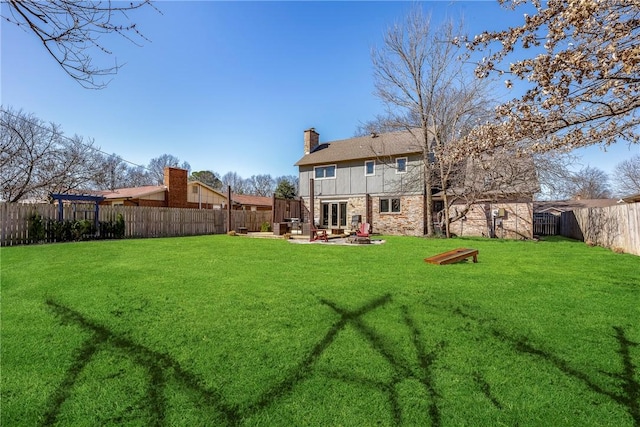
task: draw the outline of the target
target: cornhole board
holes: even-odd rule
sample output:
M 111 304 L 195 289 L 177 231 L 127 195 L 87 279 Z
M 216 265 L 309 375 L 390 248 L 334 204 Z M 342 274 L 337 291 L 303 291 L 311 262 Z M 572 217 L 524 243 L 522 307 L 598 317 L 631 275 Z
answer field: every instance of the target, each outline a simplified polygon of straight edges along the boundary
M 473 262 L 477 263 L 478 250 L 467 248 L 459 248 L 446 252 L 424 259 L 428 263 L 440 265 L 447 264 L 455 263 L 470 257 L 473 257 Z

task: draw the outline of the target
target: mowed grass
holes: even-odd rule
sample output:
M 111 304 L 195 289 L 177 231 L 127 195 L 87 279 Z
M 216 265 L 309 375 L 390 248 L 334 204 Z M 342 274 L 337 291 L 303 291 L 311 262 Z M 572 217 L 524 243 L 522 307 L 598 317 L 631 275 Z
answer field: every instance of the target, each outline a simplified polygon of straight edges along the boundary
M 435 240 L 388 236 L 386 244 L 354 247 L 292 244 L 286 241 L 224 236 L 93 242 L 3 248 L 1 252 L 1 425 L 14 426 L 55 425 L 146 425 L 339 426 L 403 425 L 640 426 L 640 258 L 566 240 L 531 242 L 476 239 Z M 427 265 L 422 258 L 461 246 L 479 249 L 479 261 L 443 266 Z

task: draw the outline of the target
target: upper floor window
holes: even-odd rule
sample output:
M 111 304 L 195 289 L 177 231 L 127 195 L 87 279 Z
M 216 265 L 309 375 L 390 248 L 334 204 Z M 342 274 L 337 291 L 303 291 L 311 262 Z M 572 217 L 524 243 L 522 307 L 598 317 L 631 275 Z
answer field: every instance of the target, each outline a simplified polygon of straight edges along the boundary
M 407 170 L 407 159 L 408 158 L 405 157 L 401 158 L 396 158 L 396 173 L 405 173 Z
M 365 176 L 375 175 L 375 161 L 371 160 L 369 161 L 365 161 Z
M 316 179 L 320 179 L 335 178 L 336 169 L 336 165 L 330 165 L 328 166 L 322 166 L 314 167 L 314 175 Z

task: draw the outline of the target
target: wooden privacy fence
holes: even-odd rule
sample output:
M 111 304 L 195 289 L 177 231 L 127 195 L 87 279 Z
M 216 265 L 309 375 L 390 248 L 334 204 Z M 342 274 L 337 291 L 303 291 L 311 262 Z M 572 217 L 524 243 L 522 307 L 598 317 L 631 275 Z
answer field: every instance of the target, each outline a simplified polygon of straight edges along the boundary
M 283 222 L 288 219 L 296 218 L 303 222 L 305 218 L 304 215 L 303 204 L 302 199 L 282 199 L 274 196 L 273 199 L 273 222 L 278 223 Z
M 640 203 L 631 203 L 599 208 L 585 208 L 562 213 L 561 218 L 560 229 L 563 236 L 572 238 L 609 248 L 618 248 L 627 253 L 640 255 Z
M 100 206 L 98 221 L 114 221 L 119 213 L 123 216 L 125 224 L 124 238 L 167 237 L 226 233 L 226 210 L 216 210 L 121 206 Z M 29 236 L 29 218 L 35 213 L 39 214 L 45 224 L 58 219 L 58 206 L 51 204 L 13 204 L 1 203 L 0 208 L 0 246 L 8 246 L 35 243 L 34 236 Z M 253 212 L 231 211 L 232 228 L 245 227 L 250 231 L 260 231 L 262 224 L 271 220 L 272 211 L 261 211 Z M 64 220 L 94 220 L 93 205 L 86 207 L 78 205 L 64 205 L 63 210 Z M 42 241 L 53 242 L 49 236 Z
M 231 210 L 231 229 L 237 231 L 242 227 L 246 228 L 250 232 L 256 232 L 261 231 L 262 225 L 266 224 L 271 227 L 272 210 L 258 211 Z M 224 218 L 226 219 L 226 210 Z
M 140 238 L 153 237 L 167 237 L 212 234 L 223 234 L 225 230 L 225 212 L 221 210 L 186 209 L 170 208 L 142 207 L 122 207 L 117 206 L 106 209 L 100 208 L 100 217 L 110 220 L 114 219 L 118 213 L 122 214 L 125 222 L 125 238 L 136 237 Z

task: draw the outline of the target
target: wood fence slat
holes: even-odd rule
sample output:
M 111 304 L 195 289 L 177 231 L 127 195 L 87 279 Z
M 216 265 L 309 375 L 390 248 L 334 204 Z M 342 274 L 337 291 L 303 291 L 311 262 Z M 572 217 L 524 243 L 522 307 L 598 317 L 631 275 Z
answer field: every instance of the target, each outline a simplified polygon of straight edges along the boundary
M 103 222 L 116 220 L 118 214 L 122 215 L 125 223 L 125 238 L 165 237 L 210 234 L 226 234 L 226 221 L 227 211 L 220 209 L 187 209 L 152 207 L 120 206 L 100 206 L 98 220 Z M 34 243 L 28 232 L 29 225 L 28 220 L 29 216 L 36 212 L 40 214 L 48 231 L 49 223 L 57 220 L 58 211 L 57 205 L 49 204 L 28 205 L 8 203 L 1 203 L 0 208 L 0 245 L 9 246 Z M 231 211 L 232 225 L 238 227 L 246 225 L 249 231 L 259 231 L 262 223 L 271 221 L 271 211 L 257 211 L 251 212 Z M 93 206 L 90 212 L 88 207 L 65 205 L 63 209 L 64 219 L 93 219 Z M 54 242 L 49 240 L 45 242 Z
M 608 248 L 618 248 L 627 253 L 640 255 L 640 203 L 632 203 L 630 204 L 621 204 L 604 208 L 585 208 L 562 213 L 560 227 L 562 236 L 593 243 Z

